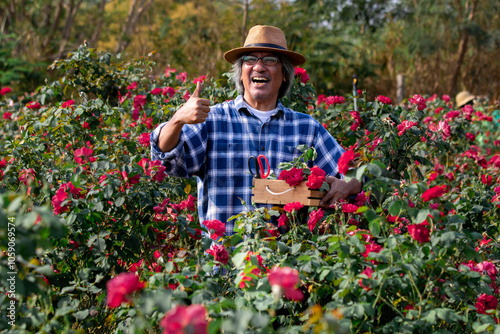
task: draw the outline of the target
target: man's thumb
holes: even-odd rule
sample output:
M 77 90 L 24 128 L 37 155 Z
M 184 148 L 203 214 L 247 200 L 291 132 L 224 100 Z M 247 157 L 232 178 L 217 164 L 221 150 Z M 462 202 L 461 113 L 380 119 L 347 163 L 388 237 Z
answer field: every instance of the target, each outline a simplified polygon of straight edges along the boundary
M 200 96 L 202 89 L 202 84 L 201 82 L 197 82 L 196 88 L 195 89 L 192 95 L 190 96 L 192 97 L 196 97 L 196 98 L 200 97 Z

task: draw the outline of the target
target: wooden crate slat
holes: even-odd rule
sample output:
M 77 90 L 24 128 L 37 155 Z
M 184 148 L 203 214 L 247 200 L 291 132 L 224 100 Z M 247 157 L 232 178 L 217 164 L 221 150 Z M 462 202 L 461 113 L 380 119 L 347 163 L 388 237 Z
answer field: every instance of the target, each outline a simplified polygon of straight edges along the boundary
M 305 206 L 319 206 L 320 199 L 324 196 L 324 192 L 309 189 L 306 185 L 306 181 L 303 181 L 293 189 L 283 180 L 263 179 L 255 179 L 254 177 L 253 182 L 254 187 L 252 190 L 252 201 L 256 203 L 269 204 L 277 204 L 284 205 L 293 202 L 299 202 Z M 272 192 L 276 194 L 269 193 L 268 189 Z M 283 194 L 279 194 L 279 193 L 287 192 Z

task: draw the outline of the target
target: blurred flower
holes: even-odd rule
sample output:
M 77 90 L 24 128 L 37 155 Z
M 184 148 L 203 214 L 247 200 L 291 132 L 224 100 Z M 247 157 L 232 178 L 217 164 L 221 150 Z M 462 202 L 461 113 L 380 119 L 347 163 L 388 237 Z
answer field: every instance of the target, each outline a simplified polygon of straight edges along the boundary
M 166 313 L 160 322 L 160 327 L 163 329 L 162 334 L 186 334 L 190 333 L 197 334 L 208 334 L 208 314 L 205 306 L 198 304 L 193 304 L 189 306 L 178 305 Z
M 309 77 L 305 69 L 299 67 L 295 67 L 295 77 L 299 78 L 301 82 L 305 84 L 309 81 Z
M 203 83 L 206 79 L 206 75 L 201 75 L 203 76 L 198 77 L 193 80 L 193 82 L 196 86 L 197 83 Z
M 12 120 L 12 113 L 6 111 L 5 113 L 4 111 L 3 118 L 5 120 Z
M 5 87 L 0 90 L 0 95 L 3 95 L 1 96 L 8 94 L 6 93 L 10 93 L 12 91 L 10 87 Z
M 217 261 L 225 265 L 227 264 L 230 257 L 226 249 L 223 245 L 215 245 L 217 244 L 210 246 L 210 249 L 206 250 L 206 253 L 211 255 L 214 256 L 215 261 Z
M 392 102 L 390 98 L 380 95 L 376 97 L 375 100 L 381 103 L 386 104 L 392 104 Z
M 205 220 L 202 225 L 204 225 L 208 231 L 210 235 L 210 236 L 213 240 L 217 240 L 218 238 L 223 236 L 225 232 L 225 224 L 218 220 L 214 219 L 215 220 Z
M 292 213 L 293 211 L 297 211 L 301 209 L 302 209 L 303 205 L 299 202 L 291 202 L 286 204 L 283 209 L 287 212 Z
M 335 107 L 336 104 L 341 104 L 345 103 L 345 98 L 342 96 L 328 96 L 325 101 L 327 109 L 332 103 Z
M 421 243 L 428 242 L 430 241 L 430 233 L 428 227 L 427 229 L 428 224 L 426 220 L 423 223 L 417 224 L 408 225 L 408 231 L 411 237 Z
M 138 108 L 138 109 L 142 110 L 142 109 L 146 103 L 147 100 L 145 95 L 136 95 L 134 98 L 134 103 L 133 101 L 134 108 Z
M 151 176 L 152 180 L 154 180 L 158 182 L 162 182 L 164 179 L 166 175 L 165 173 L 166 167 L 162 165 L 161 161 L 157 160 L 153 160 L 155 161 L 149 161 L 149 165 L 147 171 L 147 176 Z
M 284 213 L 283 214 L 282 213 L 278 219 L 278 226 L 276 227 L 287 226 L 287 223 L 289 220 L 288 216 Z
M 67 108 L 74 105 L 75 103 L 75 101 L 73 100 L 69 100 L 62 103 L 62 108 Z
M 358 206 L 357 206 L 353 204 L 348 203 L 344 203 L 343 205 L 342 203 L 342 211 L 345 213 L 356 213 L 357 209 L 358 211 Z
M 40 109 L 41 107 L 40 103 L 38 102 L 32 101 L 26 104 L 26 106 L 27 108 L 32 109 Z
M 108 307 L 113 308 L 119 307 L 123 303 L 130 303 L 130 295 L 134 292 L 143 289 L 146 285 L 138 279 L 140 278 L 133 273 L 127 272 L 126 273 L 122 273 L 108 281 L 106 285 L 107 289 L 107 303 Z
M 423 110 L 427 107 L 426 102 L 426 100 L 421 96 L 417 94 L 416 93 L 413 97 L 408 99 L 409 102 L 416 105 L 418 110 Z
M 180 73 L 176 75 L 176 79 L 182 82 L 183 83 L 185 83 L 187 79 L 187 73 L 185 72 L 180 72 Z
M 477 299 L 477 301 L 475 305 L 476 308 L 478 313 L 482 314 L 486 314 L 487 309 L 488 310 L 494 310 L 496 309 L 498 305 L 498 301 L 496 297 L 482 293 Z
M 483 174 L 481 176 L 481 182 L 484 184 L 489 186 L 493 184 L 493 179 L 491 175 L 487 175 Z
M 92 156 L 93 152 L 94 151 L 90 148 L 84 147 L 77 149 L 74 152 L 74 161 L 80 165 L 96 161 L 96 158 Z
M 287 267 L 281 268 L 276 266 L 271 269 L 268 275 L 268 281 L 272 288 L 273 293 L 278 299 L 282 295 L 291 300 L 299 301 L 304 298 L 302 291 L 296 287 L 300 282 L 299 274 L 297 270 Z
M 366 267 L 361 273 L 361 275 L 363 275 L 367 276 L 367 278 L 371 279 L 374 272 L 370 267 Z M 359 279 L 359 286 L 368 291 L 372 289 L 368 287 L 370 286 L 364 286 L 362 282 L 363 280 L 364 279 Z
M 426 190 L 421 196 L 422 200 L 425 202 L 427 202 L 431 200 L 432 199 L 442 196 L 446 191 L 446 185 L 443 185 L 439 186 L 435 186 Z
M 467 132 L 466 134 L 466 138 L 470 141 L 472 142 L 475 141 L 476 137 L 474 134 Z
M 175 89 L 169 86 L 168 87 L 164 87 L 162 90 L 162 95 L 165 96 L 172 97 L 175 93 Z
M 138 82 L 133 82 L 133 83 L 128 86 L 127 85 L 127 90 L 132 90 L 136 89 L 138 84 L 136 83 Z
M 23 183 L 25 186 L 29 186 L 35 179 L 35 171 L 31 168 L 27 169 L 24 169 L 20 171 L 19 176 L 19 181 Z
M 155 88 L 150 91 L 150 94 L 155 95 L 161 94 L 162 93 L 162 89 L 157 87 Z
M 171 73 L 173 73 L 177 72 L 177 70 L 168 66 L 167 66 L 165 70 L 165 77 L 169 78 L 167 77 L 169 77 Z
M 398 132 L 399 130 L 398 135 L 401 136 L 409 129 L 414 126 L 417 126 L 418 124 L 417 122 L 413 122 L 406 120 L 405 119 L 402 123 L 397 126 Z
M 139 141 L 140 145 L 144 147 L 148 147 L 150 143 L 150 133 L 144 133 L 139 136 Z

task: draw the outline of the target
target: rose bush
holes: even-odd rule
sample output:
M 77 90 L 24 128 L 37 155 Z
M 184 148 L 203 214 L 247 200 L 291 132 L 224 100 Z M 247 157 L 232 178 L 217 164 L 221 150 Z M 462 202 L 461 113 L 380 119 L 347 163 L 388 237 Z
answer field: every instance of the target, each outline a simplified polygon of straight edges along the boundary
M 202 228 L 197 218 L 195 180 L 167 177 L 161 164 L 149 160 L 148 135 L 157 124 L 169 118 L 195 88 L 195 81 L 205 81 L 203 95 L 217 103 L 234 97 L 235 92 L 225 79 L 215 80 L 202 76 L 188 80 L 188 75 L 171 68 L 158 76 L 149 58 L 121 61 L 106 53 L 98 53 L 84 45 L 66 59 L 57 61 L 50 67 L 61 75 L 31 94 L 3 88 L 0 98 L 0 172 L 0 247 L 0 275 L 2 287 L 0 329 L 23 332 L 61 332 L 166 333 L 194 330 L 213 333 L 261 332 L 270 333 L 424 332 L 463 333 L 498 330 L 498 276 L 500 204 L 499 168 L 500 159 L 498 119 L 492 118 L 499 106 L 479 105 L 456 110 L 447 97 L 414 95 L 401 106 L 394 106 L 388 98 L 379 95 L 375 101 L 357 100 L 358 110 L 353 110 L 353 96 L 317 96 L 304 69 L 296 70 L 297 79 L 290 96 L 282 102 L 296 110 L 314 115 L 346 149 L 341 165 L 346 174 L 364 181 L 363 192 L 346 203 L 339 203 L 328 210 L 308 208 L 293 202 L 283 208 L 253 209 L 234 215 L 235 235 L 223 236 L 225 222 L 209 221 Z M 7 236 L 9 219 L 15 221 L 16 295 L 8 294 L 9 261 Z M 324 176 L 311 165 L 296 178 L 320 185 Z M 4 315 L 12 299 L 17 307 L 14 328 Z M 314 150 L 302 147 L 304 164 L 314 159 Z M 278 225 L 287 225 L 287 232 L 269 223 L 272 216 L 277 217 Z M 283 168 L 293 168 L 295 162 L 284 162 Z

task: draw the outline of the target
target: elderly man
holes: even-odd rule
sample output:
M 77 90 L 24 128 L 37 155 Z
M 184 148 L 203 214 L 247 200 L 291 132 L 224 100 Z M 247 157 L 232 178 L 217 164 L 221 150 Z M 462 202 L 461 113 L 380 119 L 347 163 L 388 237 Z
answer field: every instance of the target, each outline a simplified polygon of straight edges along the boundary
M 200 87 L 199 83 L 189 100 L 173 115 L 170 121 L 160 124 L 151 135 L 151 158 L 161 160 L 169 176 L 188 177 L 196 175 L 198 179 L 198 205 L 200 221 L 216 219 L 226 223 L 226 235 L 233 235 L 233 222 L 227 222 L 230 217 L 246 210 L 242 203 L 251 204 L 252 176 L 248 173 L 247 162 L 250 156 L 266 155 L 271 168 L 277 174 L 278 163 L 291 161 L 302 154 L 296 147 L 302 144 L 315 148 L 318 154 L 314 164 L 326 171 L 331 189 L 322 200 L 326 205 L 361 192 L 361 183 L 354 179 L 349 182 L 333 176 L 338 176 L 337 163 L 344 150 L 319 122 L 308 115 L 291 110 L 283 106 L 278 100 L 289 92 L 294 80 L 294 67 L 303 64 L 306 59 L 301 54 L 288 50 L 285 35 L 279 28 L 259 25 L 251 28 L 243 46 L 226 52 L 224 58 L 233 65 L 232 77 L 240 95 L 234 100 L 211 106 L 209 100 L 200 97 Z

